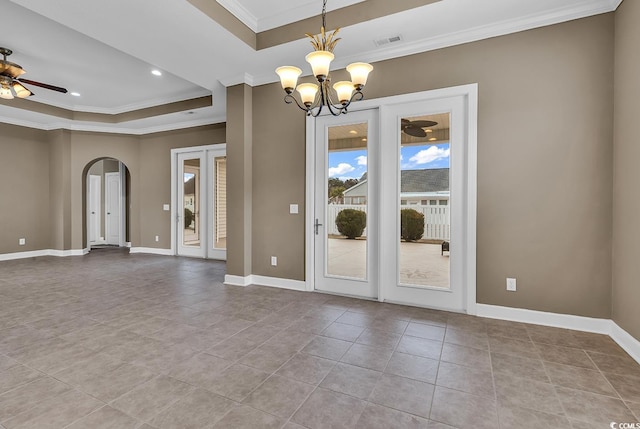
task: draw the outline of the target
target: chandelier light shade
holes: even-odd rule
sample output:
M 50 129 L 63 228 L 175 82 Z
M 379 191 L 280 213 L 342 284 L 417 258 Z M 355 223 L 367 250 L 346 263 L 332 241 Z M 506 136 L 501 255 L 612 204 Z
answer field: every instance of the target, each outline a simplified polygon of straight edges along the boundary
M 325 106 L 333 116 L 347 113 L 347 109 L 351 103 L 364 98 L 362 90 L 366 84 L 369 73 L 373 70 L 373 66 L 367 63 L 359 62 L 348 65 L 345 69 L 350 73 L 351 81 L 340 81 L 330 86 L 330 66 L 335 57 L 333 51 L 340 38 L 334 38 L 341 28 L 328 33 L 325 31 L 326 25 L 326 6 L 327 0 L 323 0 L 321 33 L 317 35 L 306 34 L 310 39 L 314 50 L 305 57 L 306 61 L 310 64 L 312 71 L 317 83 L 302 83 L 297 85 L 298 78 L 303 73 L 300 68 L 293 66 L 284 66 L 276 68 L 276 73 L 279 75 L 282 87 L 286 93 L 284 100 L 287 104 L 295 103 L 310 116 L 318 117 Z M 293 95 L 294 89 L 298 91 L 301 102 Z M 333 101 L 337 98 L 337 102 Z

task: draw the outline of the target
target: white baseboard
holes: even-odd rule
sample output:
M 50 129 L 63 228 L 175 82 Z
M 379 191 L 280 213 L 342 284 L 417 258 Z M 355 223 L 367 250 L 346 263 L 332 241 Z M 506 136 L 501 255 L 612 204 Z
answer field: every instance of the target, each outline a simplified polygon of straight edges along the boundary
M 170 249 L 157 248 L 139 247 L 131 247 L 129 251 L 129 253 L 133 254 L 138 253 L 143 253 L 168 256 L 173 256 L 174 254 L 172 250 Z
M 90 249 L 86 248 L 84 249 L 58 250 L 56 249 L 45 249 L 33 251 L 17 252 L 14 253 L 0 254 L 0 261 L 4 261 L 46 256 L 66 257 L 73 256 L 80 256 L 88 254 Z
M 595 333 L 606 334 L 610 334 L 610 319 L 602 319 L 571 315 L 538 311 L 525 309 L 482 304 L 477 304 L 477 316 L 482 317 L 520 322 L 582 331 Z
M 251 284 L 251 275 L 243 277 L 243 276 L 230 275 L 226 274 L 224 280 L 224 284 L 235 286 L 240 286 L 245 287 Z
M 477 316 L 482 317 L 548 326 L 581 331 L 608 335 L 635 360 L 640 364 L 640 341 L 636 339 L 610 319 L 603 319 L 572 315 L 545 312 L 525 309 L 497 306 L 484 304 L 477 304 Z
M 225 275 L 224 283 L 230 285 L 245 287 L 251 285 L 256 285 L 280 288 L 284 289 L 302 291 L 306 291 L 306 283 L 302 281 L 287 279 L 256 275 L 243 276 Z
M 639 341 L 618 325 L 613 321 L 611 321 L 611 330 L 610 335 L 613 340 L 619 345 L 635 360 L 640 364 L 640 341 Z
M 306 291 L 306 282 L 297 280 L 279 278 L 257 275 L 252 275 L 251 285 L 252 284 L 280 288 L 291 290 Z
M 90 250 L 88 247 L 84 249 L 61 250 L 57 250 L 51 249 L 49 255 L 52 256 L 60 257 L 77 256 L 82 256 L 88 254 Z

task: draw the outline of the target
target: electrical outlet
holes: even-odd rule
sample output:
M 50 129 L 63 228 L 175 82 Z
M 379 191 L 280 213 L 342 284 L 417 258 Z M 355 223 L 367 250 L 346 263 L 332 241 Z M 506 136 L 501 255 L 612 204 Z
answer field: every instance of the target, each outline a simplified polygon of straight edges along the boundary
M 19 245 L 25 245 L 26 243 L 26 239 L 24 238 L 20 238 L 19 241 Z
M 158 242 L 159 242 L 159 237 L 157 234 L 155 237 L 155 241 Z
M 299 212 L 298 204 L 290 204 L 290 214 L 298 214 Z
M 277 266 L 277 258 L 276 256 L 272 256 L 271 259 L 271 265 L 273 266 Z
M 506 289 L 509 291 L 516 291 L 516 279 L 514 278 L 507 278 L 506 281 Z

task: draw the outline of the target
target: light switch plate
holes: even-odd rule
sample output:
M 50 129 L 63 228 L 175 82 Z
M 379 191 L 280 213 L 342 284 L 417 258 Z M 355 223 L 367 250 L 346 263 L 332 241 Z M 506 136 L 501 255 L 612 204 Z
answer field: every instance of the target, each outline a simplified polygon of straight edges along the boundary
M 165 211 L 169 211 L 170 209 L 170 205 L 168 204 L 164 204 L 163 206 L 163 210 Z
M 298 204 L 290 204 L 290 214 L 297 214 L 299 213 Z

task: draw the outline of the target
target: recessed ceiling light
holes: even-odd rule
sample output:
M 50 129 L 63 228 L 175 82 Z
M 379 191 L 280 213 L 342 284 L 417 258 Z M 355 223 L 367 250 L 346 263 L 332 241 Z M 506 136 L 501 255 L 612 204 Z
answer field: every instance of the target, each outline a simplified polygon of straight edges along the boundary
M 365 142 L 367 141 L 367 138 L 362 138 L 362 141 Z
M 426 129 L 425 132 L 427 133 L 431 133 L 434 131 L 430 129 Z
M 435 141 L 438 139 L 436 137 L 433 137 L 429 138 L 429 141 Z
M 70 93 L 72 96 L 79 97 L 81 94 L 77 92 L 76 92 L 72 92 Z
M 162 72 L 158 70 L 155 69 L 151 71 L 152 74 L 156 76 L 162 76 Z
M 350 130 L 349 133 L 352 134 L 357 134 L 357 131 L 355 130 Z

